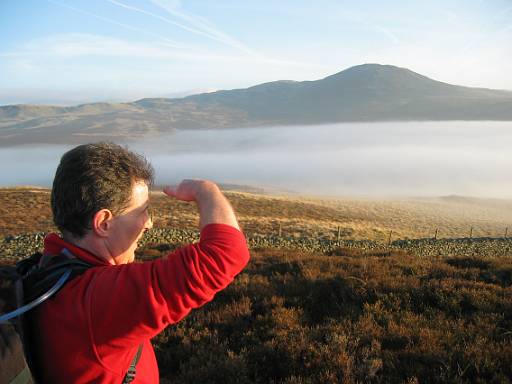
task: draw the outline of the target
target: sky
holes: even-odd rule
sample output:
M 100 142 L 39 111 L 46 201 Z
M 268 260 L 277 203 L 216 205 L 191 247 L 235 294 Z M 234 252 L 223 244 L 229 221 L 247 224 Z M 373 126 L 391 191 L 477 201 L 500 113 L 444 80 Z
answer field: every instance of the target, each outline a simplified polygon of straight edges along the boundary
M 181 97 L 188 94 L 245 87 L 276 80 L 316 80 L 363 63 L 389 64 L 407 68 L 439 81 L 461 85 L 512 90 L 512 4 L 511 0 L 373 1 L 282 0 L 278 1 L 178 0 L 0 0 L 0 105 L 26 103 L 69 105 L 97 101 L 131 101 L 145 97 Z

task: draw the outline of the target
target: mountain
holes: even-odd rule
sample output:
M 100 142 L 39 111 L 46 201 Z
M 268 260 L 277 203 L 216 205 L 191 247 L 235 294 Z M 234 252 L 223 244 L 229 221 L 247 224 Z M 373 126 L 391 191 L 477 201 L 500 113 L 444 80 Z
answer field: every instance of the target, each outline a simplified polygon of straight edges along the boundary
M 143 99 L 130 103 L 95 103 L 69 107 L 18 105 L 0 107 L 0 145 L 12 145 L 30 142 L 60 142 L 71 143 L 104 139 L 130 139 L 169 132 L 175 129 L 227 128 L 266 125 L 315 124 L 342 122 L 366 121 L 489 120 L 512 120 L 512 92 L 452 85 L 436 81 L 409 70 L 389 65 L 363 64 L 315 81 L 278 81 L 261 84 L 245 89 L 226 90 L 189 96 L 182 98 L 159 98 Z
M 347 121 L 432 120 L 512 120 L 512 92 L 455 86 L 433 80 L 409 70 L 387 65 L 367 64 L 351 68 L 320 80 L 299 82 L 287 81 L 272 82 L 241 90 L 223 91 L 200 95 L 190 96 L 184 99 L 203 106 L 216 104 L 246 112 L 250 119 L 265 120 L 286 124 L 303 123 L 312 124 Z

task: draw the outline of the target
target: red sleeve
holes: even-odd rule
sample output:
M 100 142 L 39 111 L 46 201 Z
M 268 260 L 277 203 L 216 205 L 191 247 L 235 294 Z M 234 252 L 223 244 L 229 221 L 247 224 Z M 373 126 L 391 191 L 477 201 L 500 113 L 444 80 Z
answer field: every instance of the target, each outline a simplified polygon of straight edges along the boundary
M 101 268 L 97 270 L 88 288 L 86 302 L 90 309 L 90 331 L 93 343 L 101 348 L 116 349 L 139 344 L 143 340 L 153 337 L 170 324 L 177 322 L 187 315 L 191 309 L 199 307 L 212 299 L 216 293 L 226 287 L 249 261 L 249 253 L 243 233 L 233 227 L 222 224 L 209 224 L 202 229 L 200 242 L 182 248 L 164 258 L 148 262 Z M 98 354 L 105 356 L 111 352 L 105 350 Z

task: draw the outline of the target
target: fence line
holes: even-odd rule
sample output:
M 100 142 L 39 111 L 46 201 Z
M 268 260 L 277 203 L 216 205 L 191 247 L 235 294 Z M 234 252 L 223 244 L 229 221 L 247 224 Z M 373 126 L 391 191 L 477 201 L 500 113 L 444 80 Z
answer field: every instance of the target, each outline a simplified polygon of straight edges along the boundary
M 431 238 L 395 240 L 388 246 L 380 242 L 371 240 L 355 240 L 347 239 L 339 241 L 317 237 L 279 237 L 274 234 L 267 235 L 246 235 L 248 244 L 251 249 L 260 248 L 297 249 L 323 253 L 327 255 L 338 255 L 351 254 L 351 249 L 356 250 L 356 254 L 366 255 L 368 251 L 375 256 L 390 256 L 394 251 L 400 252 L 405 251 L 418 257 L 469 256 L 491 256 L 495 257 L 512 256 L 512 237 L 505 238 L 462 238 L 440 239 L 435 241 Z M 0 239 L 0 255 L 2 259 L 20 259 L 41 249 L 43 241 L 43 233 L 22 234 L 11 238 Z M 153 228 L 145 234 L 140 244 L 143 247 L 153 244 L 180 244 L 200 241 L 200 234 L 198 230 L 185 230 L 165 228 Z
M 10 235 L 14 235 L 26 233 L 38 232 L 28 226 L 24 228 L 20 228 L 15 234 L 9 227 L 0 227 L 0 238 Z M 496 233 L 495 236 L 489 234 L 481 237 L 501 238 L 509 239 L 509 227 L 505 227 L 503 234 Z M 333 231 L 334 237 L 338 242 L 342 240 L 342 225 L 337 225 Z M 459 237 L 453 236 L 448 238 L 470 238 L 468 239 L 478 238 L 478 236 L 475 237 L 475 231 L 473 226 L 470 226 L 468 235 Z M 388 231 L 387 240 L 385 242 L 388 246 L 392 243 L 392 239 L 397 240 L 401 240 L 397 236 L 395 239 L 395 233 L 392 229 Z M 276 237 L 283 238 L 283 224 L 280 220 L 277 224 L 277 229 L 274 233 Z M 442 232 L 442 228 L 436 227 L 432 239 L 435 240 L 441 240 L 438 235 Z M 284 227 L 284 229 L 293 232 L 293 226 Z M 308 238 L 307 233 L 303 237 Z M 428 234 L 425 238 L 429 239 Z M 247 235 L 249 231 L 245 231 Z M 465 232 L 461 231 L 462 235 Z M 328 234 L 330 231 L 326 230 Z M 269 233 L 272 234 L 273 230 Z
M 464 235 L 457 237 L 453 236 L 448 238 L 467 238 L 471 239 L 475 237 L 475 230 L 474 226 L 469 226 L 469 234 L 465 236 Z M 270 234 L 274 233 L 278 237 L 283 237 L 283 226 L 281 221 L 277 221 L 277 228 L 276 232 L 270 231 Z M 503 235 L 496 233 L 494 237 L 492 234 L 485 235 L 480 237 L 487 237 L 498 238 L 502 237 L 506 239 L 508 236 L 508 228 L 510 227 L 505 227 Z M 337 225 L 333 232 L 335 235 L 336 242 L 342 240 L 341 235 L 342 227 L 341 225 Z M 390 245 L 394 236 L 394 230 L 390 229 L 388 233 L 386 245 Z M 434 233 L 433 237 L 430 239 L 437 240 L 442 228 L 436 227 Z M 293 226 L 284 227 L 291 232 L 293 232 Z M 400 240 L 398 237 L 394 240 Z M 461 231 L 462 235 L 465 231 Z M 423 238 L 429 238 L 428 236 Z

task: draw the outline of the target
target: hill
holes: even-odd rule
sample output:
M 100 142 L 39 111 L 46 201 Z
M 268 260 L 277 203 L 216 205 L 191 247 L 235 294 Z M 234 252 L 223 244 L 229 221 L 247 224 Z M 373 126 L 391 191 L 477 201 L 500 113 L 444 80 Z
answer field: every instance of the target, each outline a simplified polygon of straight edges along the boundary
M 512 120 L 512 112 L 509 108 L 512 104 L 512 92 L 455 86 L 433 80 L 406 69 L 387 65 L 366 64 L 351 68 L 320 80 L 299 82 L 287 81 L 272 82 L 241 90 L 223 91 L 200 95 L 190 96 L 184 99 L 203 105 L 219 104 L 223 106 L 245 111 L 251 119 L 287 124 L 314 124 L 347 121 L 429 120 Z
M 225 191 L 235 209 L 244 231 L 250 236 L 277 234 L 280 227 L 282 236 L 336 239 L 339 226 L 341 239 L 352 240 L 366 239 L 387 242 L 391 230 L 393 239 L 433 237 L 438 228 L 438 238 L 467 237 L 473 227 L 473 237 L 498 237 L 503 235 L 506 227 L 510 227 L 508 235 L 512 235 L 512 200 L 467 198 L 454 196 L 435 198 L 418 198 L 385 200 L 353 199 L 325 199 L 306 197 L 294 197 L 265 195 L 243 192 Z M 13 234 L 55 230 L 52 221 L 50 206 L 50 191 L 47 189 L 21 188 L 0 188 L 0 237 Z M 151 202 L 154 212 L 154 223 L 157 228 L 176 228 L 190 230 L 196 230 L 198 217 L 194 207 L 189 204 L 170 199 L 160 192 L 152 192 Z
M 176 129 L 226 128 L 273 125 L 316 124 L 362 121 L 493 120 L 512 120 L 512 92 L 452 85 L 433 80 L 409 70 L 388 65 L 365 64 L 350 68 L 338 73 L 316 81 L 277 81 L 258 85 L 245 89 L 226 90 L 177 98 L 143 99 L 130 103 L 97 103 L 68 107 L 22 105 L 0 107 L 0 145 L 5 146 L 30 143 L 78 143 L 88 139 L 127 140 L 168 133 Z
M 257 246 L 251 248 L 251 262 L 227 289 L 219 293 L 212 302 L 194 311 L 181 322 L 171 325 L 152 340 L 158 361 L 162 383 L 220 383 L 225 384 L 290 383 L 507 383 L 512 375 L 512 273 L 511 240 L 492 239 L 497 245 L 508 246 L 508 255 L 475 252 L 470 246 L 467 253 L 455 255 L 443 247 L 430 256 L 421 256 L 400 249 L 339 247 L 330 252 Z M 246 233 L 276 234 L 277 224 L 283 223 L 283 235 L 291 236 L 290 229 L 302 229 L 304 237 L 333 237 L 332 224 L 351 226 L 359 222 L 353 233 L 342 232 L 344 239 L 368 233 L 379 234 L 382 229 L 391 227 L 403 234 L 413 231 L 418 234 L 442 224 L 453 232 L 479 222 L 479 236 L 483 229 L 499 228 L 512 217 L 512 202 L 451 196 L 433 199 L 413 199 L 396 201 L 330 200 L 268 196 L 230 191 L 227 195 L 237 211 Z M 51 229 L 48 189 L 30 188 L 0 189 L 0 227 L 10 225 L 10 234 Z M 197 216 L 190 204 L 177 202 L 155 192 L 152 196 L 156 228 L 196 228 Z M 140 245 L 136 255 L 143 261 L 163 257 L 180 245 L 199 239 L 197 232 L 188 237 L 184 230 L 172 239 L 150 240 Z M 18 254 L 25 255 L 42 246 L 42 235 L 10 236 L 3 238 L 0 233 L 0 265 L 14 262 L 5 258 L 7 245 L 22 246 Z M 450 240 L 439 240 L 440 245 Z

